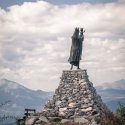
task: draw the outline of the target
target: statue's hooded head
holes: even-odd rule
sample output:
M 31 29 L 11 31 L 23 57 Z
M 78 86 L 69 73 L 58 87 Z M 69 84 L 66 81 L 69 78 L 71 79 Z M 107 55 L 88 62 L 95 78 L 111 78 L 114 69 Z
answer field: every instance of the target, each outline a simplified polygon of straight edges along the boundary
M 79 32 L 79 28 L 77 26 L 75 29 L 76 34 L 77 33 Z
M 79 36 L 79 28 L 76 27 L 74 32 L 73 37 L 75 37 L 75 38 Z

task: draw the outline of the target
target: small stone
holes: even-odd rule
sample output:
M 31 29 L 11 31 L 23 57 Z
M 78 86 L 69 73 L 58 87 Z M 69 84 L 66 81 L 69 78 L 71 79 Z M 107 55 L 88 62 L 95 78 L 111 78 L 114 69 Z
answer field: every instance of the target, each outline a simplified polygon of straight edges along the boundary
M 65 113 L 61 111 L 60 113 L 59 111 L 59 116 L 65 116 Z
M 68 113 L 68 117 L 73 116 L 74 115 L 74 111 L 68 111 L 67 115 Z
M 60 108 L 58 107 L 53 108 L 56 110 L 57 110 Z
M 61 123 L 63 123 L 63 124 L 68 122 L 72 122 L 72 120 L 67 119 L 63 119 L 62 118 Z
M 69 103 L 68 107 L 69 106 L 71 108 L 76 106 L 76 103 Z
M 62 101 L 57 101 L 56 100 L 55 105 L 59 106 L 61 102 Z
M 84 99 L 85 104 L 86 103 L 89 103 L 89 99 Z
M 26 125 L 33 125 L 39 118 L 34 116 L 30 116 L 32 117 L 27 118 L 25 124 Z
M 73 89 L 73 94 L 77 93 L 77 89 Z
M 66 111 L 67 110 L 66 106 L 65 108 L 60 108 L 59 111 L 62 112 Z
M 47 112 L 49 109 L 48 108 L 44 108 L 43 111 L 43 112 Z
M 86 109 L 81 109 L 82 112 L 87 112 L 92 110 L 92 107 L 90 107 Z
M 88 105 L 86 104 L 82 104 L 81 107 L 83 109 L 88 108 Z
M 90 107 L 86 109 L 86 113 L 87 112 L 92 110 L 92 107 Z
M 88 96 L 89 99 L 92 99 L 92 95 L 90 93 Z
M 39 119 L 40 120 L 46 123 L 48 123 L 49 122 L 47 118 L 44 116 L 40 116 Z
M 35 123 L 35 125 L 37 124 L 38 125 L 44 122 L 40 121 L 42 120 L 37 120 Z
M 85 91 L 82 92 L 85 94 L 87 94 L 87 92 Z
M 76 105 L 77 108 L 80 108 L 81 106 L 80 102 L 79 104 L 78 102 Z
M 87 113 L 83 112 L 80 112 L 79 115 L 81 116 L 83 116 Z
M 79 83 L 84 83 L 84 80 L 82 78 L 80 81 L 79 79 Z
M 78 117 L 80 118 L 74 118 L 74 122 L 79 123 L 88 124 L 90 122 L 88 120 L 82 117 Z
M 90 124 L 92 125 L 96 125 L 98 124 L 94 121 Z
M 82 112 L 86 112 L 86 109 L 81 109 Z

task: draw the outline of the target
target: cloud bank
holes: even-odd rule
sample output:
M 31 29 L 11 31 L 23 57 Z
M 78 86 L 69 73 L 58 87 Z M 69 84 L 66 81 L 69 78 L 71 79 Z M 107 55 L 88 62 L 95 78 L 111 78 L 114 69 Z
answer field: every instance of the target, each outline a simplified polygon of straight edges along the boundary
M 84 27 L 86 30 L 85 34 L 85 38 L 83 46 L 83 53 L 81 63 L 81 69 L 88 69 L 88 74 L 91 80 L 95 86 L 107 81 L 113 81 L 119 79 L 124 78 L 125 74 L 125 27 L 124 29 L 125 21 L 125 15 L 124 17 L 125 9 L 125 0 L 119 0 L 118 2 L 101 4 L 97 4 L 93 5 L 89 3 L 85 3 L 73 5 L 54 5 L 44 1 L 38 1 L 34 3 L 30 2 L 26 2 L 21 5 L 15 5 L 10 7 L 6 10 L 0 9 L 0 30 L 0 50 L 0 74 L 1 78 L 7 78 L 21 83 L 25 86 L 32 89 L 40 89 L 49 91 L 55 89 L 58 85 L 62 70 L 66 70 L 70 68 L 70 66 L 67 61 L 68 60 L 71 43 L 71 37 L 73 33 L 75 27 Z

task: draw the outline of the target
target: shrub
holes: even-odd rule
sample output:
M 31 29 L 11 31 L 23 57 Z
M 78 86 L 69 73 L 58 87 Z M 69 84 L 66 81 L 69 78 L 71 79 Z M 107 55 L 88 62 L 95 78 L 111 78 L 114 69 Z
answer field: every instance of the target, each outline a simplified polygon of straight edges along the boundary
M 106 114 L 106 116 L 102 118 L 101 117 L 100 124 L 103 125 L 125 125 L 125 105 L 124 105 L 120 103 L 118 104 L 119 106 L 117 110 L 116 109 L 116 114 L 111 112 L 111 113 Z
M 104 125 L 125 125 L 122 119 L 121 120 L 121 116 L 120 118 L 116 113 L 116 115 L 112 113 L 108 113 L 110 114 L 106 114 L 106 116 L 101 119 L 101 123 L 99 124 Z
M 119 116 L 124 117 L 125 117 L 125 105 L 124 105 L 119 102 L 119 106 L 117 110 L 116 111 Z
M 21 119 L 16 119 L 16 121 L 17 125 L 25 125 L 25 120 Z
M 54 118 L 49 118 L 49 121 L 52 122 L 61 122 L 61 118 L 57 117 L 52 117 Z

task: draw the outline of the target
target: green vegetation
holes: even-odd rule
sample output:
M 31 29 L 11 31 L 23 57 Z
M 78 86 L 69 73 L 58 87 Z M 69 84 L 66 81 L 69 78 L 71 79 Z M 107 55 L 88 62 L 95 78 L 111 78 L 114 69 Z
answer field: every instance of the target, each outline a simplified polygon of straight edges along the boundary
M 50 123 L 60 123 L 62 119 L 58 117 L 52 117 L 54 118 L 49 118 Z
M 125 105 L 120 103 L 119 101 L 119 106 L 117 110 L 116 111 L 118 115 L 125 118 Z
M 23 119 L 16 119 L 16 121 L 17 125 L 25 125 L 25 120 Z
M 116 109 L 116 114 L 112 113 L 107 114 L 106 116 L 102 118 L 100 122 L 101 124 L 102 125 L 125 125 L 125 105 L 124 105 L 120 103 L 119 102 L 119 106 L 117 110 Z

